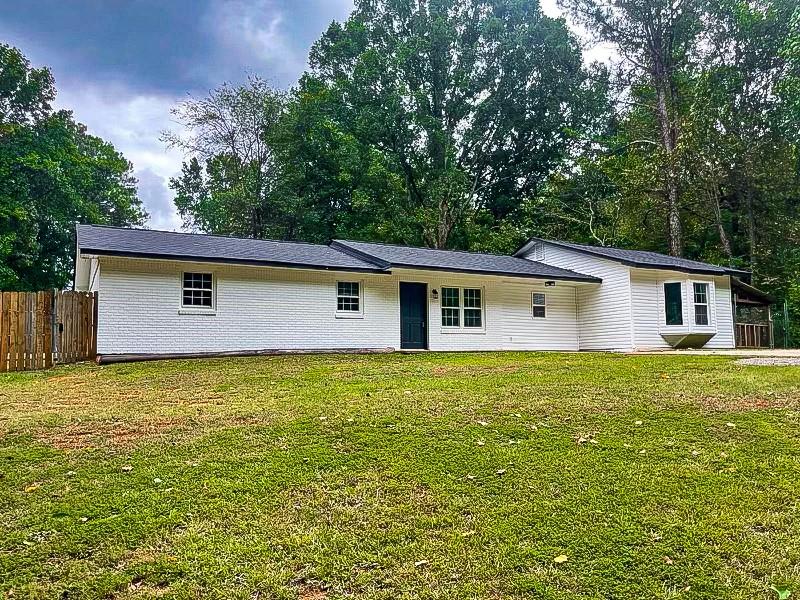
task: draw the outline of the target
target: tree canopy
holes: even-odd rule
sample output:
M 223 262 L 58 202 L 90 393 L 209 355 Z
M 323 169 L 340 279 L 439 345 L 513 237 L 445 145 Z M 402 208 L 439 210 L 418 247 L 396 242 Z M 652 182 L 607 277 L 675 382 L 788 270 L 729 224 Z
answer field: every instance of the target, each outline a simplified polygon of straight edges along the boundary
M 71 280 L 75 248 L 74 223 L 101 223 L 121 226 L 142 224 L 147 217 L 137 197 L 131 164 L 108 143 L 87 133 L 85 127 L 75 122 L 70 111 L 54 111 L 55 85 L 48 69 L 34 69 L 16 48 L 0 44 L 0 290 L 38 290 L 50 287 L 63 287 Z

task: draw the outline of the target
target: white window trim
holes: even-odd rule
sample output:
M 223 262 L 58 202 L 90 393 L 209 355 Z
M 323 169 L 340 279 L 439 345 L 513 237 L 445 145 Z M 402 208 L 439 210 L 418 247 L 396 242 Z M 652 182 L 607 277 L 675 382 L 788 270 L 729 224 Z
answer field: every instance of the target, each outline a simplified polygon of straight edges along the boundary
M 531 318 L 536 321 L 545 320 L 548 318 L 547 292 L 535 290 L 531 292 L 530 297 L 531 302 L 530 311 Z M 537 307 L 541 306 L 545 309 L 545 313 L 544 317 L 538 317 L 534 315 L 534 309 L 535 305 Z M 544 304 L 534 304 L 534 295 L 538 294 L 544 296 Z
M 200 315 L 213 316 L 217 314 L 217 274 L 215 271 L 203 270 L 197 270 L 191 271 L 187 270 L 180 273 L 179 278 L 179 304 L 178 315 Z M 211 275 L 212 280 L 211 293 L 211 306 L 207 307 L 190 305 L 184 305 L 183 300 L 183 296 L 184 290 L 189 289 L 184 287 L 184 278 L 186 273 L 199 274 L 206 274 Z
M 717 332 L 717 325 L 715 285 L 713 280 L 704 280 L 688 278 L 684 279 L 671 278 L 658 281 L 658 287 L 659 331 L 677 333 L 690 333 L 694 332 L 707 333 Z M 664 286 L 670 283 L 679 283 L 681 287 L 682 313 L 683 325 L 666 325 L 666 302 Z M 694 282 L 708 285 L 708 292 L 707 296 L 709 325 L 699 325 L 695 324 L 694 299 Z
M 441 285 L 439 318 L 440 332 L 443 334 L 485 334 L 486 330 L 486 295 L 484 286 L 477 286 Z M 480 290 L 481 298 L 481 327 L 466 327 L 464 324 L 464 289 L 475 289 Z M 446 326 L 442 324 L 442 313 L 445 308 L 456 308 L 454 307 L 443 307 L 444 288 L 459 289 L 459 304 L 458 308 L 459 314 L 459 326 Z M 470 306 L 465 308 L 469 310 Z
M 693 279 L 688 282 L 691 295 L 691 315 L 690 328 L 694 331 L 708 332 L 717 330 L 715 292 L 715 286 L 713 281 L 709 280 L 701 280 Z M 694 297 L 694 283 L 703 284 L 707 285 L 707 293 L 706 302 L 708 318 L 708 325 L 700 325 L 696 324 L 695 306 Z
M 334 297 L 335 318 L 340 319 L 364 319 L 364 280 L 344 279 L 340 279 L 335 282 L 333 291 Z M 358 284 L 359 311 L 347 311 L 338 309 L 338 297 L 339 299 L 338 288 L 340 283 L 354 283 Z
M 687 310 L 686 287 L 686 280 L 678 279 L 668 279 L 659 282 L 659 314 L 660 312 L 659 322 L 661 327 L 668 330 L 684 330 L 689 328 Z M 681 294 L 681 306 L 682 324 L 668 324 L 666 313 L 666 292 L 665 288 L 667 284 L 672 284 L 675 283 L 680 284 Z

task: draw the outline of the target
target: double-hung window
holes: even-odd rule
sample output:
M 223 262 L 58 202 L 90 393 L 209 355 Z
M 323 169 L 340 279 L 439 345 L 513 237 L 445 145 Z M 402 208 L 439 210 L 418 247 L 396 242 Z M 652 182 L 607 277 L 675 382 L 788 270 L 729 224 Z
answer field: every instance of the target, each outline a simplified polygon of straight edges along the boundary
M 465 288 L 443 287 L 441 304 L 442 326 L 448 328 L 478 329 L 483 327 L 483 297 L 481 288 Z
M 532 318 L 546 318 L 546 297 L 545 293 L 533 292 L 531 297 L 532 299 Z
M 464 327 L 471 328 L 478 328 L 482 327 L 482 290 L 479 288 L 463 288 L 464 300 L 464 307 L 463 311 L 464 317 Z
M 200 308 L 213 309 L 213 277 L 211 273 L 205 273 L 183 272 L 182 291 L 182 306 L 185 308 Z
M 442 299 L 441 303 L 442 309 L 442 327 L 460 327 L 460 288 L 442 288 Z
M 694 282 L 693 285 L 695 324 L 697 325 L 704 326 L 709 325 L 709 305 L 708 301 L 709 297 L 709 284 Z
M 360 314 L 361 310 L 360 283 L 356 282 L 340 282 L 337 282 L 337 313 L 348 315 Z

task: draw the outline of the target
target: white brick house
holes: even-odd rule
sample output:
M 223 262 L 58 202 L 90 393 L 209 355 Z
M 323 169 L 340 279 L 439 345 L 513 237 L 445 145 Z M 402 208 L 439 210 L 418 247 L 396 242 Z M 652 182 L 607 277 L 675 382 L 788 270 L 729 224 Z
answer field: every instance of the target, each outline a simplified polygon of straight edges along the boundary
M 731 282 L 733 271 L 712 265 L 664 256 L 533 239 L 512 257 L 341 241 L 325 245 L 267 241 L 83 225 L 78 227 L 75 288 L 99 292 L 98 323 L 98 354 L 183 354 L 271 350 L 380 349 L 482 350 L 635 350 L 687 345 L 729 349 L 734 346 Z

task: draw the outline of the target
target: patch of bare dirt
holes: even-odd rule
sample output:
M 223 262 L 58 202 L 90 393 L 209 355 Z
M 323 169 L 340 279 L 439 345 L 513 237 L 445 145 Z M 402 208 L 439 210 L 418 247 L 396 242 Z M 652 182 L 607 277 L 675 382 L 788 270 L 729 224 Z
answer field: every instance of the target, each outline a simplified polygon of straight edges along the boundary
M 754 397 L 752 396 L 738 397 L 724 396 L 719 397 L 713 396 L 705 396 L 699 399 L 699 401 L 703 407 L 708 410 L 726 412 L 744 412 L 760 410 L 770 410 L 777 409 L 796 408 L 800 407 L 800 398 L 791 396 Z
M 310 585 L 302 585 L 298 591 L 298 600 L 324 600 L 328 597 L 326 591 L 319 587 Z
M 158 437 L 187 425 L 187 418 L 154 419 L 137 421 L 81 421 L 62 426 L 45 429 L 39 432 L 37 439 L 56 448 L 64 450 L 76 450 L 105 445 L 120 446 L 130 446 L 144 439 Z
M 450 367 L 439 366 L 433 367 L 432 371 L 433 375 L 438 376 L 455 375 L 462 374 L 475 376 L 478 375 L 488 375 L 502 373 L 516 373 L 520 371 L 520 367 L 512 365 L 506 365 L 508 366 L 486 367 L 454 366 Z

